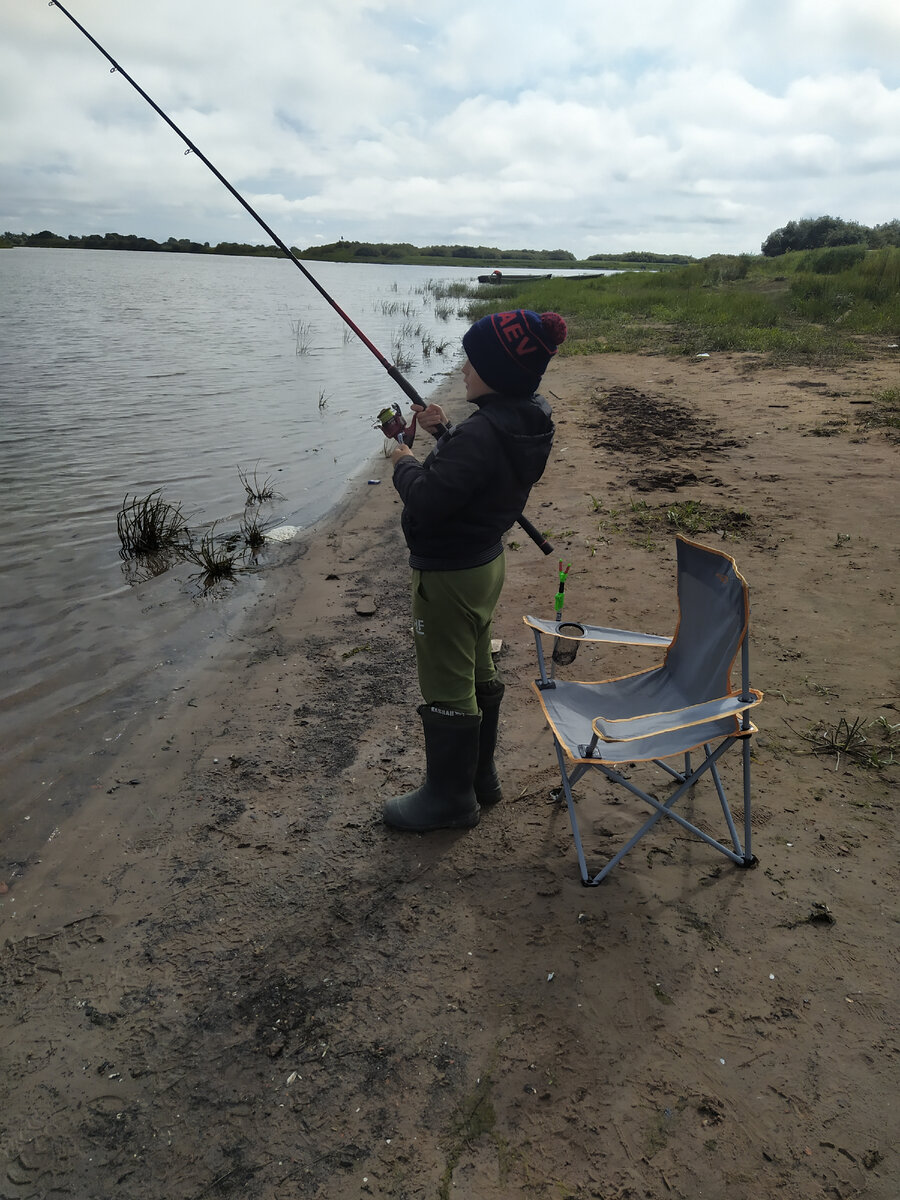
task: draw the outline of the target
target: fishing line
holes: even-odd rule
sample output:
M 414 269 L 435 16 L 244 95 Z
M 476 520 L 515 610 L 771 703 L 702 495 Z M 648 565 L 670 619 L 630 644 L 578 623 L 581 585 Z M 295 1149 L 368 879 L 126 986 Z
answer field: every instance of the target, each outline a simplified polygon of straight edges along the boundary
M 415 406 L 428 407 L 414 387 L 403 375 L 397 367 L 386 358 L 308 270 L 293 252 L 208 158 L 153 99 L 68 10 L 59 0 L 49 0 L 48 6 L 58 8 L 111 65 L 111 73 L 121 74 L 137 92 L 189 148 L 186 152 L 196 155 L 268 235 L 274 243 L 294 264 L 304 276 L 377 359 Z M 552 553 L 552 547 L 526 518 L 520 516 L 518 524 L 546 554 Z
M 195 154 L 264 230 L 272 240 L 294 264 L 372 353 L 412 401 L 425 407 L 425 403 L 414 388 L 340 307 L 284 242 L 211 161 L 132 77 L 58 0 L 49 0 L 49 6 L 58 8 L 108 61 L 112 68 L 111 73 L 121 74 L 139 94 L 182 140 L 188 148 L 187 153 Z

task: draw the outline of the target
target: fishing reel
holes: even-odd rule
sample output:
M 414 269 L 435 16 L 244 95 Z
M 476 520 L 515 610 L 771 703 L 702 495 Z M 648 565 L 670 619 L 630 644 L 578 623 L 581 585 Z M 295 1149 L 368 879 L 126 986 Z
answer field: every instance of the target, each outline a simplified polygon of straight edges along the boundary
M 417 414 L 413 413 L 411 422 L 407 423 L 399 404 L 395 404 L 384 408 L 378 415 L 374 428 L 380 428 L 386 438 L 394 439 L 400 444 L 411 448 L 415 437 Z

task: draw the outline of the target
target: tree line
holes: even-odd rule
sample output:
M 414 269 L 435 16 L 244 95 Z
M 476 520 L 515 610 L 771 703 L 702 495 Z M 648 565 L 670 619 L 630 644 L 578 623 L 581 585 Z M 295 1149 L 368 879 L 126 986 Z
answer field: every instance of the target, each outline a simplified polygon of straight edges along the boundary
M 496 247 L 453 244 L 418 247 L 408 243 L 374 243 L 341 238 L 336 242 L 307 248 L 302 253 L 303 257 L 342 261 L 357 258 L 392 261 L 415 259 L 445 259 L 456 260 L 522 262 L 576 262 L 576 256 L 570 251 L 562 249 L 548 250 L 519 249 L 513 250 L 502 250 Z
M 46 229 L 35 234 L 5 232 L 0 240 L 5 245 L 14 247 L 21 246 L 98 249 L 132 251 L 264 256 L 269 257 L 284 257 L 283 252 L 275 246 L 220 242 L 215 246 L 186 239 L 169 238 L 164 242 L 132 234 L 123 235 L 118 233 L 61 236 Z
M 440 244 L 418 247 L 408 243 L 372 243 L 341 238 L 336 242 L 308 248 L 300 253 L 302 257 L 344 261 L 358 259 L 408 262 L 417 260 L 436 259 L 446 261 L 469 260 L 481 263 L 504 263 L 520 266 L 554 263 L 575 264 L 579 261 L 571 251 L 563 249 L 517 249 L 503 250 L 497 247 L 480 245 Z M 593 254 L 580 261 L 589 262 L 648 262 L 684 264 L 696 261 L 690 256 L 639 251 Z
M 668 254 L 646 251 L 630 251 L 617 253 L 599 253 L 588 255 L 585 261 L 590 262 L 630 262 L 688 264 L 696 261 L 696 257 L 680 254 Z
M 824 215 L 819 217 L 790 221 L 784 226 L 771 232 L 761 245 L 763 256 L 774 257 L 795 250 L 809 250 L 852 245 L 873 249 L 878 249 L 889 246 L 900 247 L 900 220 L 895 219 L 886 223 L 869 227 L 857 222 Z
M 418 247 L 408 243 L 374 243 L 341 238 L 336 242 L 299 249 L 293 245 L 290 250 L 297 258 L 322 261 L 357 261 L 393 263 L 485 263 L 523 266 L 558 263 L 569 265 L 578 263 L 575 254 L 565 249 L 538 250 L 530 249 L 503 250 L 497 247 L 453 244 Z M 34 234 L 6 232 L 0 238 L 0 246 L 12 247 L 77 248 L 130 251 L 233 255 L 265 257 L 285 257 L 277 246 L 229 242 L 209 243 L 171 237 L 162 242 L 133 234 L 112 233 L 62 236 L 47 229 Z M 619 254 L 593 254 L 584 262 L 686 263 L 695 261 L 688 256 L 632 251 Z
M 326 260 L 358 258 L 392 261 L 406 260 L 412 258 L 445 258 L 481 261 L 576 261 L 575 254 L 566 250 L 504 250 L 494 247 L 459 245 L 440 245 L 417 247 L 407 243 L 375 243 L 341 240 L 337 242 L 307 247 L 304 251 L 292 246 L 290 251 L 299 257 Z M 1 239 L 10 246 L 24 246 L 242 255 L 284 257 L 283 252 L 276 246 L 221 242 L 215 245 L 171 237 L 162 242 L 136 235 L 115 233 L 63 236 L 44 230 L 34 234 L 5 232 Z
M 523 266 L 554 263 L 573 264 L 578 261 L 572 252 L 564 249 L 525 249 L 503 250 L 497 247 L 452 244 L 417 247 L 408 243 L 375 243 L 341 238 L 336 242 L 299 249 L 292 245 L 291 252 L 299 258 L 324 261 L 359 261 L 397 263 L 435 262 L 456 263 L 474 262 Z M 189 239 L 169 237 L 163 242 L 133 234 L 110 233 L 65 236 L 44 230 L 34 234 L 6 232 L 0 238 L 0 247 L 30 246 L 270 257 L 285 257 L 277 246 L 230 242 L 202 243 Z M 853 246 L 869 249 L 900 246 L 900 219 L 869 227 L 857 222 L 824 215 L 819 217 L 794 220 L 770 233 L 760 247 L 765 257 L 775 257 L 791 251 Z M 647 251 L 591 254 L 583 262 L 590 263 L 686 264 L 696 260 L 686 255 L 664 254 Z

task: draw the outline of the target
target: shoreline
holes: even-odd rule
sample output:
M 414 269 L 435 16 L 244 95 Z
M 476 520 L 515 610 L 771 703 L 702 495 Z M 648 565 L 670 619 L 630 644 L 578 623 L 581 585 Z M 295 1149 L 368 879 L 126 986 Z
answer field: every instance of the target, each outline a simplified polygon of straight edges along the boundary
M 166 635 L 166 645 L 144 647 L 148 658 L 143 680 L 123 678 L 111 697 L 104 698 L 102 687 L 97 696 L 34 724 L 33 738 L 20 747 L 7 765 L 7 805 L 4 813 L 0 881 L 10 884 L 24 875 L 49 841 L 58 837 L 89 796 L 99 788 L 104 777 L 114 774 L 125 744 L 159 713 L 176 693 L 191 686 L 210 656 L 228 662 L 229 647 L 243 639 L 245 627 L 253 627 L 253 612 L 269 593 L 292 587 L 290 574 L 307 541 L 320 536 L 345 512 L 367 478 L 377 472 L 384 456 L 377 450 L 356 469 L 340 499 L 288 543 L 272 543 L 268 552 L 278 556 L 253 577 L 243 576 L 234 591 L 196 604 L 183 584 L 163 601 L 173 612 L 175 636 Z M 452 395 L 458 369 L 449 367 L 425 398 Z M 136 609 L 160 603 L 153 579 L 147 596 L 134 592 Z M 68 748 L 58 751 L 60 737 Z M 214 627 L 212 635 L 206 632 L 207 623 Z M 145 680 L 158 675 L 148 687 Z
M 507 539 L 507 580 L 495 623 L 505 694 L 498 757 L 506 799 L 471 832 L 404 837 L 380 825 L 381 800 L 418 783 L 422 767 L 405 548 L 387 459 L 304 537 L 248 625 L 135 735 L 68 830 L 2 898 L 3 1170 L 77 1195 L 198 1195 L 214 1189 L 251 1198 L 430 1197 L 458 1192 L 488 1200 L 548 1193 L 563 1184 L 574 1195 L 719 1195 L 752 1200 L 784 1190 L 808 1200 L 891 1200 L 900 1185 L 900 1158 L 882 1102 L 895 1085 L 898 984 L 891 966 L 899 885 L 893 851 L 896 772 L 811 754 L 803 729 L 858 714 L 896 723 L 897 446 L 878 432 L 857 434 L 854 407 L 877 387 L 896 386 L 897 361 L 774 370 L 736 353 L 698 361 L 622 355 L 554 361 L 544 382 L 558 425 L 553 457 L 526 513 L 557 547 L 547 560 L 513 529 Z M 557 556 L 574 560 L 566 591 L 566 614 L 625 628 L 670 632 L 676 618 L 669 508 L 689 500 L 748 517 L 733 533 L 697 536 L 732 553 L 752 590 L 752 681 L 765 692 L 754 743 L 754 872 L 725 868 L 702 846 L 660 829 L 597 889 L 581 888 L 549 736 L 529 688 L 536 669 L 523 615 L 552 613 Z M 591 857 L 622 836 L 636 812 L 584 789 Z M 600 658 L 596 678 L 646 667 L 646 651 Z M 376 598 L 373 618 L 356 613 L 363 598 Z
M 162 687 L 146 691 L 144 710 L 124 722 L 112 748 L 95 741 L 86 758 L 77 759 L 70 755 L 67 764 L 45 789 L 63 797 L 42 820 L 38 799 L 20 801 L 8 819 L 3 858 L 6 870 L 0 882 L 16 888 L 47 852 L 50 842 L 65 843 L 66 828 L 92 823 L 91 813 L 81 811 L 104 793 L 118 792 L 128 759 L 128 745 L 145 739 L 158 721 L 171 721 L 181 706 L 181 693 L 205 692 L 239 663 L 242 644 L 254 637 L 269 618 L 264 615 L 299 587 L 296 575 L 311 545 L 329 537 L 347 514 L 367 506 L 372 489 L 367 481 L 373 477 L 396 498 L 390 480 L 390 467 L 383 453 L 378 450 L 360 466 L 337 503 L 289 542 L 273 544 L 279 560 L 263 569 L 255 592 L 211 601 L 217 630 L 210 644 L 196 642 L 191 649 L 182 637 L 179 657 L 170 666 Z M 458 370 L 450 370 L 425 398 L 448 406 L 459 391 Z M 117 725 L 116 708 L 128 707 L 120 703 L 103 715 L 93 715 L 95 731 L 99 723 Z M 104 826 L 115 819 L 118 803 L 107 810 L 102 804 L 96 817 Z M 62 722 L 73 739 L 79 731 L 69 719 Z M 464 415 L 465 401 L 457 398 L 455 420 Z M 37 817 L 34 828 L 22 826 Z M 420 435 L 416 451 L 427 436 Z M 196 624 L 197 613 L 189 614 Z
M 11 351 L 1 391 L 7 401 L 9 432 L 3 457 L 11 487 L 1 541 L 5 550 L 2 656 L 4 686 L 0 703 L 0 776 L 5 784 L 0 822 L 0 882 L 63 822 L 93 769 L 97 751 L 115 750 L 141 712 L 192 673 L 180 663 L 233 633 L 246 594 L 248 604 L 280 553 L 263 549 L 257 577 L 238 574 L 227 595 L 202 593 L 198 565 L 182 560 L 152 578 L 153 564 L 120 558 L 115 516 L 125 497 L 161 492 L 181 513 L 195 542 L 238 535 L 249 512 L 241 468 L 252 468 L 251 483 L 275 490 L 269 502 L 254 504 L 252 515 L 304 527 L 318 521 L 380 446 L 373 422 L 386 397 L 399 398 L 397 386 L 359 340 L 343 338 L 344 324 L 287 265 L 287 274 L 270 261 L 182 260 L 183 273 L 171 255 L 72 253 L 27 249 L 10 271 L 5 306 Z M 401 306 L 416 317 L 417 338 L 406 345 L 408 380 L 426 395 L 453 364 L 466 323 L 458 301 L 434 307 L 441 279 L 415 267 L 376 272 L 371 267 L 322 265 L 321 279 L 351 311 L 369 311 L 363 323 L 376 344 L 390 344 Z M 119 290 L 140 297 L 138 307 L 84 309 L 84 296 L 112 298 Z M 53 277 L 56 318 L 41 298 Z M 296 344 L 300 324 L 314 332 L 314 345 Z M 140 348 L 132 340 L 139 312 Z

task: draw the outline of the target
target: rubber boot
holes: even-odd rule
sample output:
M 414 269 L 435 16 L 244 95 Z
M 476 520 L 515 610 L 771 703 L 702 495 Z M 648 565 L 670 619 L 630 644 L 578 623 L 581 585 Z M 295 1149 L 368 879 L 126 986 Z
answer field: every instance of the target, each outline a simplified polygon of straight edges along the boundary
M 497 738 L 500 706 L 505 690 L 504 684 L 497 678 L 484 685 L 476 684 L 476 699 L 482 714 L 478 760 L 474 784 L 475 792 L 480 806 L 494 805 L 502 799 L 502 792 L 494 761 L 494 755 Z
M 419 706 L 418 711 L 423 723 L 426 754 L 426 777 L 422 786 L 416 790 L 391 799 L 384 805 L 383 818 L 385 823 L 398 830 L 424 832 L 446 828 L 467 828 L 476 825 L 480 818 L 480 810 L 473 785 L 478 757 L 480 716 L 462 713 L 439 704 Z

